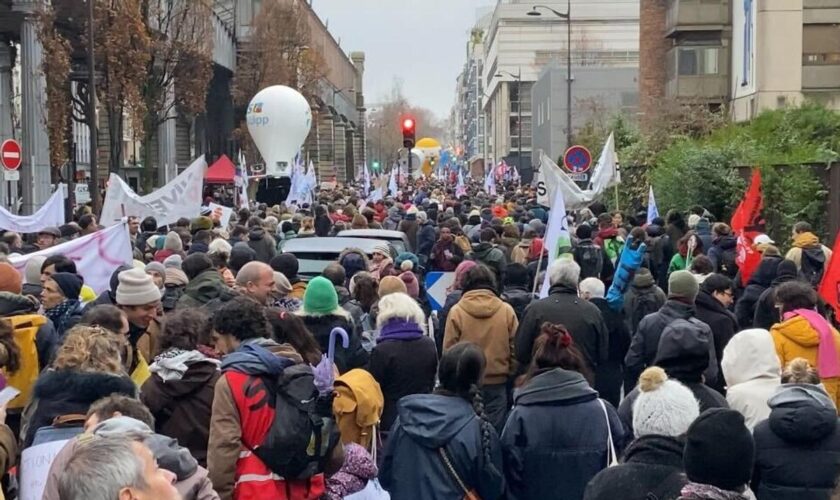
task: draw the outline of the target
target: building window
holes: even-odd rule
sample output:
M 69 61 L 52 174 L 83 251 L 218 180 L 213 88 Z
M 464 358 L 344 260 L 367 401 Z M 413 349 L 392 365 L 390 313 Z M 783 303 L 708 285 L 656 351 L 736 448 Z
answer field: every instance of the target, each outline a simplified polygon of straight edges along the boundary
M 715 75 L 719 73 L 719 69 L 718 58 L 720 49 L 716 47 L 680 47 L 678 50 L 678 71 L 680 76 L 707 75 Z
M 803 27 L 803 65 L 809 66 L 816 65 L 835 65 L 840 64 L 840 25 L 836 24 L 808 24 Z

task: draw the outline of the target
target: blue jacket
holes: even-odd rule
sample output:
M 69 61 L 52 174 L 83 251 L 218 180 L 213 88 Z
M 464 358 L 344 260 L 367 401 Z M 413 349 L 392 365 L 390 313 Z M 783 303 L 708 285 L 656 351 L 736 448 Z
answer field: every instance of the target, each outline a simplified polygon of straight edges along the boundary
M 542 371 L 514 393 L 514 407 L 509 416 L 501 437 L 504 456 L 506 477 L 509 485 L 509 499 L 549 499 L 578 500 L 582 498 L 587 484 L 596 474 L 608 466 L 608 427 L 612 436 L 616 453 L 620 454 L 624 443 L 624 429 L 613 407 L 604 402 L 609 416 L 609 427 L 596 391 L 591 388 L 581 374 L 557 368 Z
M 417 234 L 416 251 L 418 255 L 430 256 L 436 240 L 436 235 L 435 228 L 431 221 L 428 221 L 420 226 Z
M 466 494 L 448 471 L 438 451 L 442 446 L 459 478 L 483 500 L 497 500 L 505 493 L 505 482 L 502 473 L 502 455 L 496 431 L 491 431 L 490 441 L 492 464 L 487 464 L 482 448 L 480 422 L 470 403 L 461 398 L 434 394 L 405 396 L 398 402 L 398 417 L 391 430 L 380 471 L 380 483 L 394 499 L 431 500 L 462 500 Z

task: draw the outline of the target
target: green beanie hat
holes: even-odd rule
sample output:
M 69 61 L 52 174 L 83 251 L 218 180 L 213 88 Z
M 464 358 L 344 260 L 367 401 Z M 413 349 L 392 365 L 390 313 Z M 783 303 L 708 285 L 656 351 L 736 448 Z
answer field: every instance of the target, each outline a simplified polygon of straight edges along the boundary
M 321 314 L 329 314 L 339 308 L 338 297 L 334 285 L 325 277 L 319 276 L 308 282 L 303 301 L 303 310 L 306 313 Z

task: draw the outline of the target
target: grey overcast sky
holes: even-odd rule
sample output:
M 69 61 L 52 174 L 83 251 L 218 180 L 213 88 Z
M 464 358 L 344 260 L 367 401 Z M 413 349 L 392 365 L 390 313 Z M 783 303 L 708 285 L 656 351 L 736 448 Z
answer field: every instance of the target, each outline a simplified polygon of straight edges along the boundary
M 495 4 L 495 0 L 313 0 L 313 8 L 329 26 L 329 30 L 340 43 L 345 52 L 360 50 L 366 52 L 365 94 L 367 103 L 375 103 L 389 94 L 395 77 L 402 81 L 405 95 L 412 104 L 430 109 L 440 118 L 446 118 L 454 102 L 455 81 L 466 60 L 466 43 L 478 9 Z

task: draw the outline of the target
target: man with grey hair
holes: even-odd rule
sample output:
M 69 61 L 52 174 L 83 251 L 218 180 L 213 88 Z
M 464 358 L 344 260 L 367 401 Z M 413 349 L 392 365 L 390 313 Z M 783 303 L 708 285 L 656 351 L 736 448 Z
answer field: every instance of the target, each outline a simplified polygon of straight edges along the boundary
M 574 342 L 586 359 L 593 371 L 608 358 L 608 339 L 607 328 L 600 312 L 597 307 L 578 296 L 578 287 L 580 268 L 574 260 L 562 256 L 550 264 L 547 271 L 550 287 L 548 296 L 533 303 L 527 308 L 516 334 L 516 353 L 521 369 L 526 370 L 531 361 L 534 342 L 539 335 L 543 323 L 562 324 L 568 329 Z
M 421 258 L 421 263 L 425 266 L 432 252 L 436 239 L 436 231 L 434 223 L 429 220 L 426 212 L 421 211 L 417 213 L 418 232 L 417 230 L 416 253 Z
M 255 260 L 244 265 L 239 271 L 236 276 L 236 285 L 238 290 L 244 295 L 256 301 L 261 305 L 266 306 L 275 288 L 274 271 L 270 265 Z
M 182 498 L 174 486 L 175 474 L 158 467 L 156 461 L 149 448 L 130 436 L 125 435 L 118 437 L 97 437 L 78 447 L 66 465 L 59 482 L 59 497 L 64 500 L 178 500 Z
M 595 369 L 595 388 L 601 397 L 612 404 L 617 408 L 621 400 L 621 388 L 624 381 L 624 358 L 629 348 L 631 339 L 631 333 L 625 320 L 624 309 L 617 311 L 611 308 L 605 298 L 606 286 L 600 279 L 592 277 L 582 280 L 579 286 L 581 297 L 597 307 L 603 317 L 608 333 L 608 355 L 607 360 L 599 364 Z

